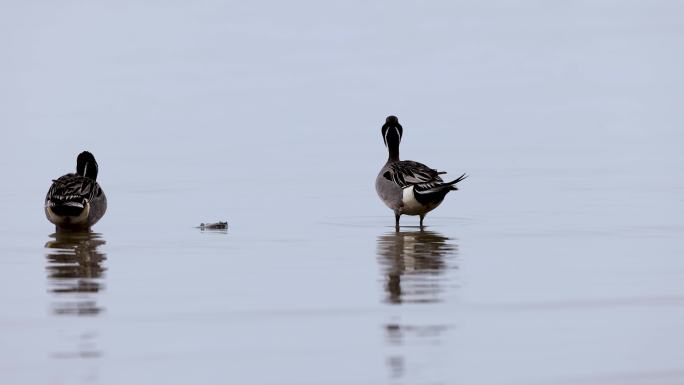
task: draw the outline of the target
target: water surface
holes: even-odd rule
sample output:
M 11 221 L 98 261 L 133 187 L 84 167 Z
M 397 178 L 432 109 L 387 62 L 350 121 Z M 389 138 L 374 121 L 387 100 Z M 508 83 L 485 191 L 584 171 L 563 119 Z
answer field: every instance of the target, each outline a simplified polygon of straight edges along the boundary
M 1 6 L 2 50 L 11 59 L 0 62 L 1 101 L 0 188 L 0 379 L 6 384 L 174 384 L 226 382 L 244 384 L 683 384 L 684 258 L 684 157 L 682 153 L 682 6 L 672 2 L 432 2 L 428 4 L 347 2 L 335 5 L 313 2 L 242 4 L 202 1 L 190 4 L 128 1 L 107 4 L 15 3 Z M 387 157 L 379 129 L 387 114 L 397 114 L 404 127 L 402 157 L 470 178 L 426 219 L 426 231 L 417 229 L 418 218 L 402 218 L 402 229 L 395 233 L 393 216 L 374 194 L 373 179 Z M 75 168 L 75 155 L 86 148 L 95 154 L 110 208 L 91 233 L 56 233 L 43 216 L 42 203 L 51 180 Z M 196 225 L 228 219 L 228 231 L 201 231 Z

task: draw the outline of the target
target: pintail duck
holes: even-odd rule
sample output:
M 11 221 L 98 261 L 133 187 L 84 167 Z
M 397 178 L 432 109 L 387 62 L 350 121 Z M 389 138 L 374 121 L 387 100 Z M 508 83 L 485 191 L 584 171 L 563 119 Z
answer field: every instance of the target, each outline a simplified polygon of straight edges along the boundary
M 466 173 L 456 179 L 445 183 L 440 176 L 443 172 L 439 172 L 423 164 L 412 161 L 399 161 L 399 147 L 404 128 L 399 123 L 397 117 L 388 115 L 381 131 L 386 146 L 389 152 L 388 161 L 380 171 L 376 179 L 376 191 L 385 204 L 395 212 L 395 225 L 398 230 L 400 215 L 419 215 L 421 229 L 426 214 L 440 205 L 447 193 L 458 189 L 456 184 L 466 178 Z
M 87 150 L 78 155 L 77 160 L 76 173 L 69 173 L 54 180 L 47 194 L 44 207 L 47 218 L 51 223 L 55 224 L 58 230 L 65 229 L 88 229 L 97 222 L 105 213 L 107 206 L 107 200 L 105 194 L 96 181 L 98 173 L 98 165 L 93 155 Z

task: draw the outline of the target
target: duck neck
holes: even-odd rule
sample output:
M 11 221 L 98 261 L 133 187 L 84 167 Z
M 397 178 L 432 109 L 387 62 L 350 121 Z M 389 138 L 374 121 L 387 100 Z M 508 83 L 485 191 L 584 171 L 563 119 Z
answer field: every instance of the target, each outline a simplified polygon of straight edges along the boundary
M 399 143 L 389 143 L 388 146 L 389 154 L 388 158 L 388 162 L 394 162 L 399 161 Z

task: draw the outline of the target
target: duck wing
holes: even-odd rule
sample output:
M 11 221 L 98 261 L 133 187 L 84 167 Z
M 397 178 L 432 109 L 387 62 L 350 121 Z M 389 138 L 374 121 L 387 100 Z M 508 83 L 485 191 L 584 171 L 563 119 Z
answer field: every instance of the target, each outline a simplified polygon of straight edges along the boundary
M 77 174 L 67 174 L 55 180 L 49 190 L 46 197 L 46 204 L 52 206 L 78 206 L 82 207 L 87 202 L 101 195 L 101 190 L 98 183 L 95 180 L 81 176 Z
M 414 185 L 444 182 L 440 176 L 446 172 L 440 172 L 421 163 L 413 161 L 398 161 L 389 165 L 387 171 L 383 173 L 383 177 L 393 182 L 397 185 L 402 188 L 408 187 Z
M 455 185 L 466 178 L 466 173 L 456 179 L 448 182 L 444 182 L 440 175 L 446 173 L 438 171 L 418 162 L 410 161 L 400 161 L 389 165 L 388 169 L 382 176 L 393 182 L 401 188 L 413 187 L 416 200 L 422 204 L 437 203 L 441 202 L 449 191 L 459 190 Z

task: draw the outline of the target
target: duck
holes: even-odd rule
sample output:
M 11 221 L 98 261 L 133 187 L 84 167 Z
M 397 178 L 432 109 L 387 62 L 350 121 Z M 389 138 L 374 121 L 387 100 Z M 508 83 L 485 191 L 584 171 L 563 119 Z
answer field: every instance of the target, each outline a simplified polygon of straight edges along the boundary
M 438 171 L 418 162 L 407 160 L 401 161 L 399 155 L 399 148 L 403 133 L 403 128 L 396 116 L 390 115 L 382 126 L 381 133 L 389 154 L 387 162 L 381 169 L 377 176 L 375 185 L 378 196 L 395 213 L 395 229 L 399 231 L 400 215 L 420 216 L 420 229 L 424 227 L 423 221 L 427 213 L 438 207 L 449 192 L 458 190 L 457 184 L 467 177 L 465 173 L 452 181 L 446 182 L 439 176 L 447 173 Z
M 77 156 L 76 167 L 76 173 L 68 173 L 54 180 L 47 193 L 44 206 L 46 216 L 49 221 L 56 226 L 56 230 L 88 230 L 102 218 L 107 208 L 107 197 L 97 181 L 98 171 L 98 165 L 93 154 L 87 151 L 83 151 Z

